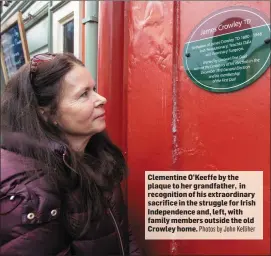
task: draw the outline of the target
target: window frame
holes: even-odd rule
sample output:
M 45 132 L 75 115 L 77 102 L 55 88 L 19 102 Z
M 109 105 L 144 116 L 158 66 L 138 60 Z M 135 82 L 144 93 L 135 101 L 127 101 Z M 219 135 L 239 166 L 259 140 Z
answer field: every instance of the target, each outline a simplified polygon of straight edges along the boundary
M 71 1 L 66 4 L 60 8 L 54 11 L 52 15 L 53 17 L 53 52 L 56 53 L 63 52 L 64 48 L 64 25 L 72 20 L 74 20 L 74 54 L 77 58 L 82 59 L 82 54 L 81 43 L 82 39 L 81 26 L 81 22 L 80 1 Z

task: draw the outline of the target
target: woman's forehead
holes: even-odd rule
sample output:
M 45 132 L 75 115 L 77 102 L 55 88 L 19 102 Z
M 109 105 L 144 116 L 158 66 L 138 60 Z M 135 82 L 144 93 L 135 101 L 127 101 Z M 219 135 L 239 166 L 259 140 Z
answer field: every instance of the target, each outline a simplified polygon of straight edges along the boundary
M 65 75 L 64 81 L 69 84 L 71 85 L 75 85 L 79 83 L 80 82 L 94 83 L 93 79 L 90 73 L 86 68 L 82 66 L 77 65 Z
M 92 77 L 90 73 L 86 68 L 82 66 L 76 65 L 73 69 L 66 74 L 63 81 L 63 91 L 68 91 L 71 93 L 72 93 L 86 87 L 87 86 L 94 86 L 95 84 L 95 82 Z

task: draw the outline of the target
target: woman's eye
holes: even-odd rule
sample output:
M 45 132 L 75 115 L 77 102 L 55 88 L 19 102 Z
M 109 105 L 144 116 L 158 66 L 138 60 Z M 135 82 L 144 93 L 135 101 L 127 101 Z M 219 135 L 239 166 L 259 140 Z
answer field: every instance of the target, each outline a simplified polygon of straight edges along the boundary
M 95 87 L 97 86 L 93 87 L 93 91 L 96 92 L 97 92 L 97 87 Z
M 88 91 L 86 91 L 79 97 L 86 97 L 88 95 Z

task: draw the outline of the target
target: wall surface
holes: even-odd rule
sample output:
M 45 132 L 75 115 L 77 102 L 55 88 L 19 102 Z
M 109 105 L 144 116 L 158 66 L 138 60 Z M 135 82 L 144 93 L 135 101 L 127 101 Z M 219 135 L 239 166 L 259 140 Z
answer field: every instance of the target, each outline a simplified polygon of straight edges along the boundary
M 115 142 L 122 147 L 128 160 L 130 171 L 128 183 L 128 196 L 130 220 L 137 238 L 146 249 L 148 256 L 169 255 L 270 255 L 270 68 L 256 82 L 241 90 L 231 93 L 217 94 L 206 91 L 195 85 L 187 75 L 182 62 L 184 45 L 191 32 L 199 22 L 211 13 L 223 7 L 244 5 L 255 8 L 270 17 L 270 3 L 266 1 L 176 1 L 134 1 L 126 4 L 115 4 L 103 2 L 100 7 L 100 40 L 98 74 L 100 92 L 108 98 L 108 131 Z M 145 187 L 144 174 L 146 170 L 177 171 L 201 170 L 206 171 L 223 171 L 262 170 L 264 177 L 263 181 L 264 201 L 264 229 L 263 240 L 194 240 L 144 241 Z M 113 16 L 115 12 L 123 12 L 122 16 Z

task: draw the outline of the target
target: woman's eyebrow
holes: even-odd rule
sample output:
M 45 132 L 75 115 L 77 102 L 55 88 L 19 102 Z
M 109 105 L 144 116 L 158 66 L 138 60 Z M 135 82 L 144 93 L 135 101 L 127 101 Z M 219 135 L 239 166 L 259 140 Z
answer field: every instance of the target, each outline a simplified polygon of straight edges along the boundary
M 85 86 L 80 87 L 75 90 L 74 93 L 76 95 L 85 91 L 85 90 L 89 90 L 90 89 L 89 85 L 85 85 Z
M 95 83 L 92 85 L 86 85 L 79 88 L 75 91 L 75 95 L 76 95 L 85 91 L 85 90 L 89 90 L 91 88 L 96 89 L 97 88 L 97 84 Z

